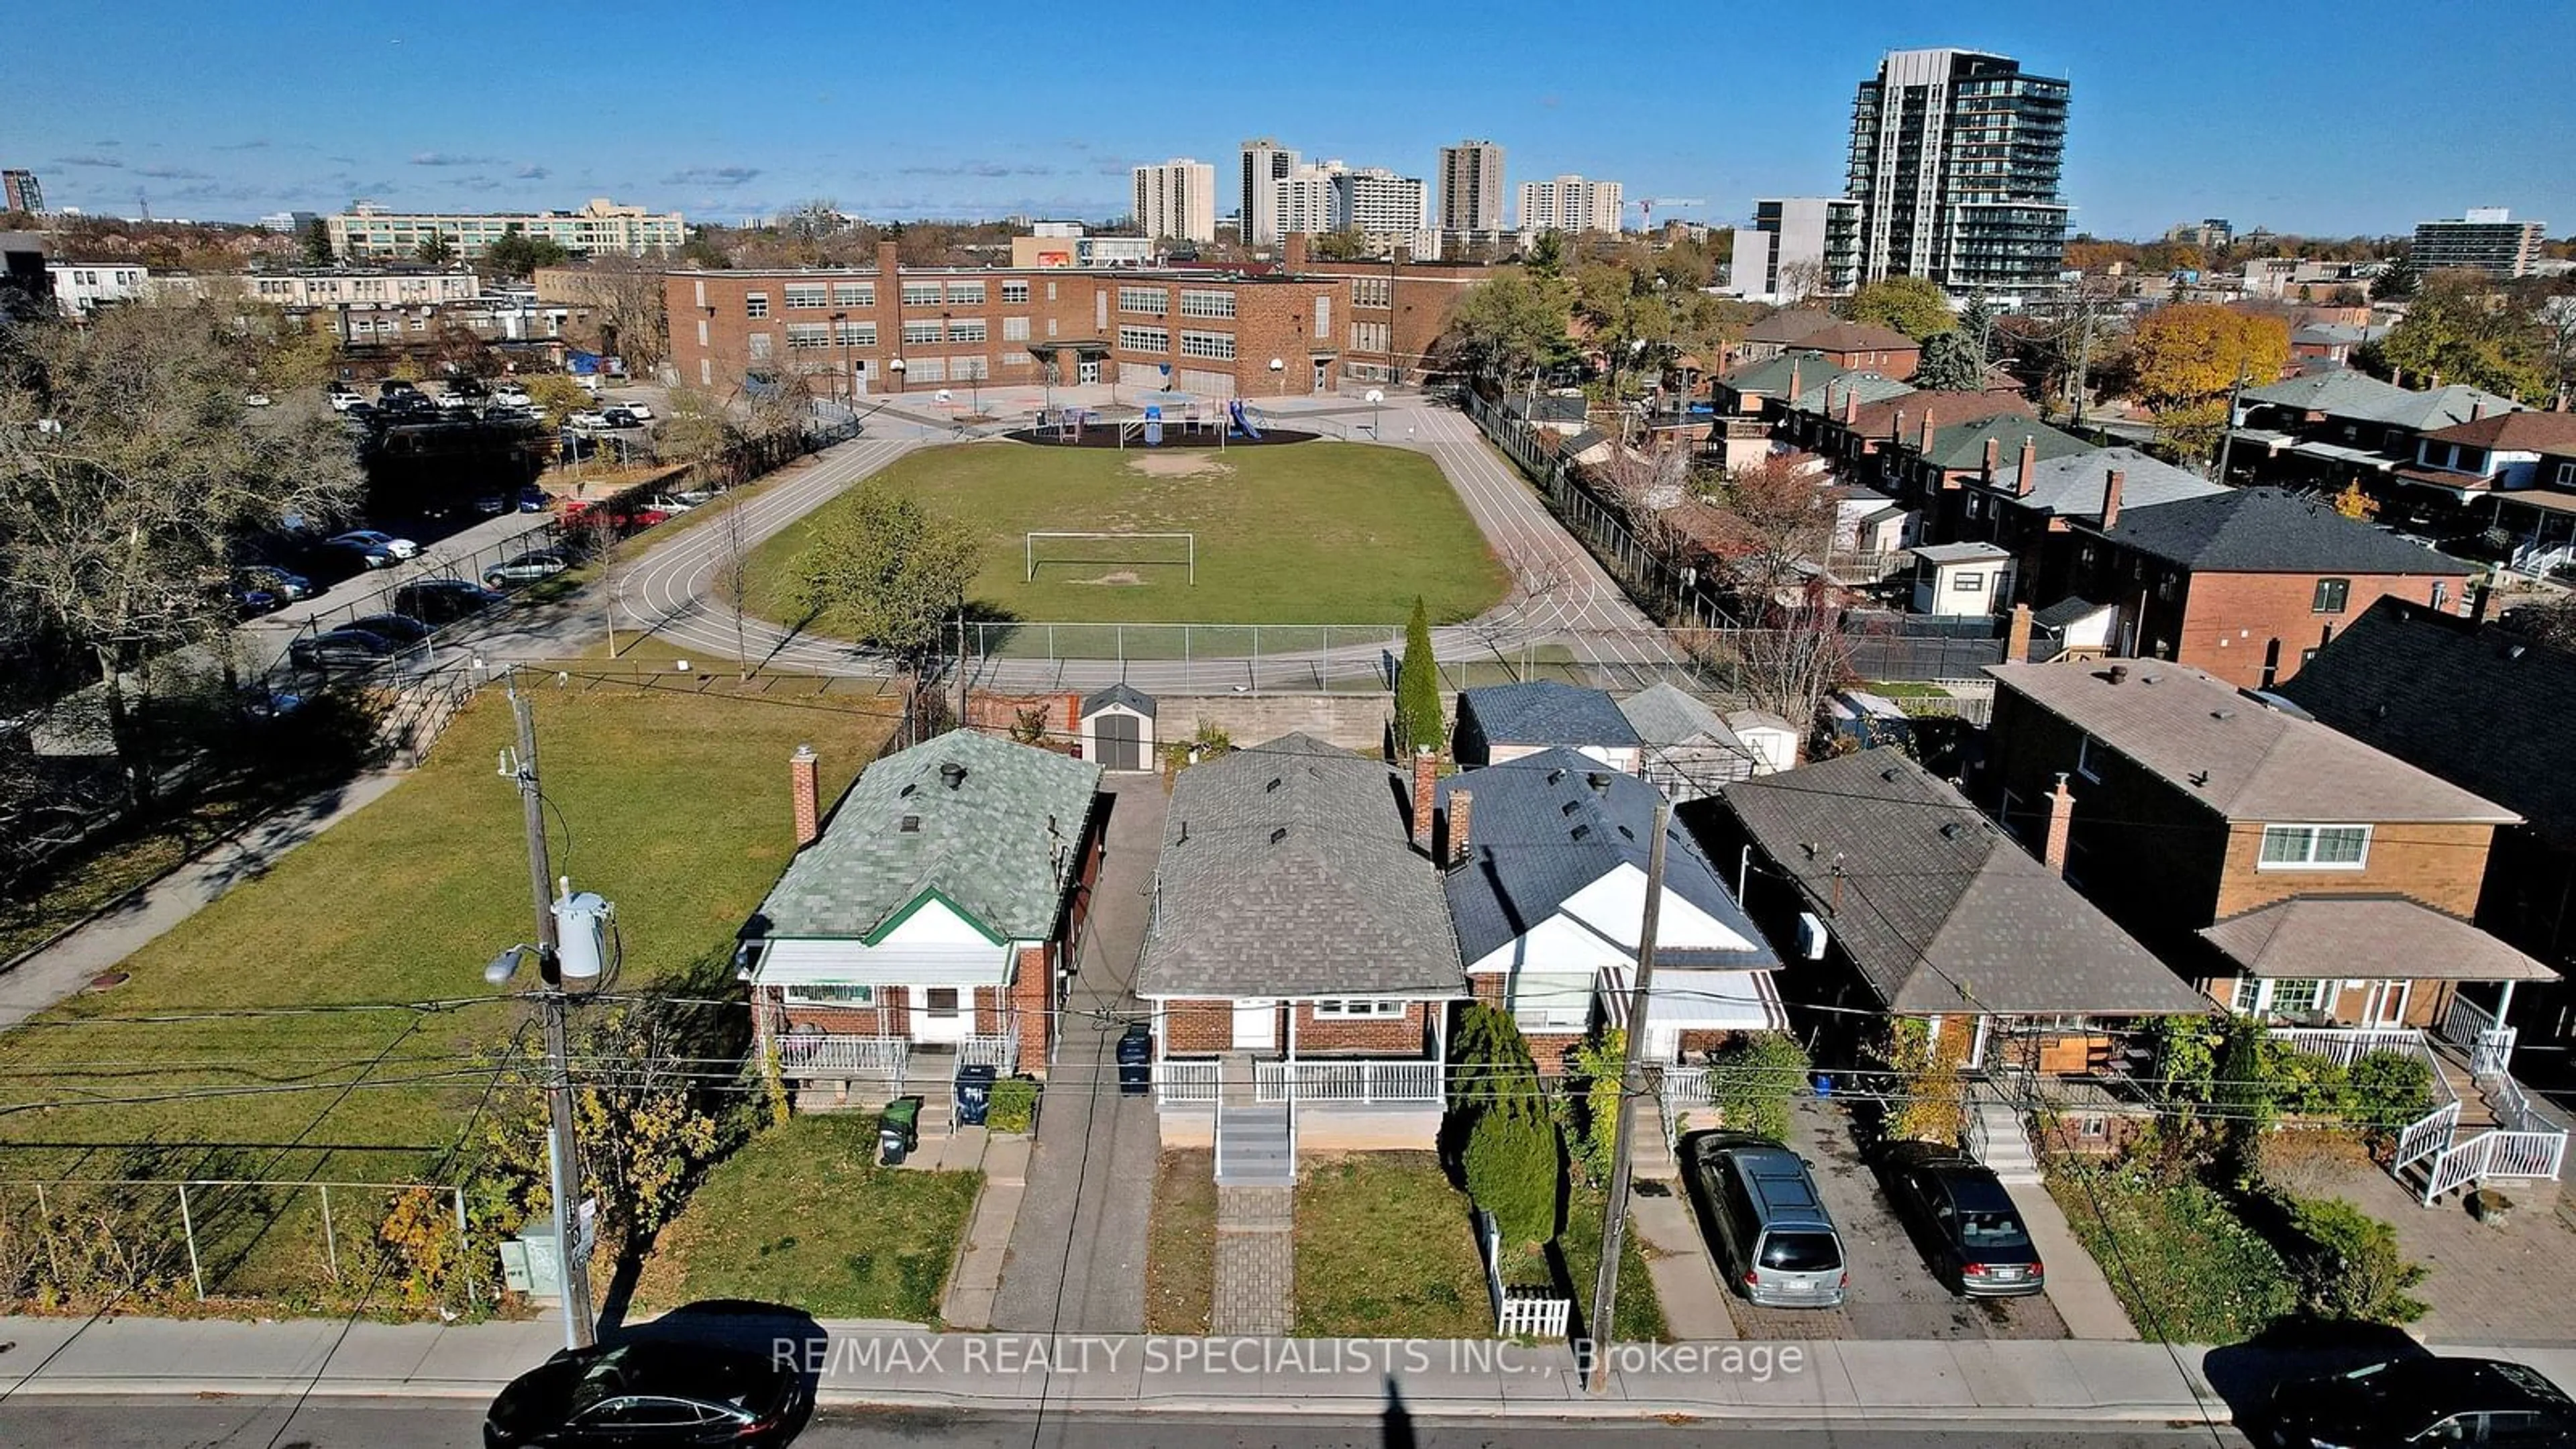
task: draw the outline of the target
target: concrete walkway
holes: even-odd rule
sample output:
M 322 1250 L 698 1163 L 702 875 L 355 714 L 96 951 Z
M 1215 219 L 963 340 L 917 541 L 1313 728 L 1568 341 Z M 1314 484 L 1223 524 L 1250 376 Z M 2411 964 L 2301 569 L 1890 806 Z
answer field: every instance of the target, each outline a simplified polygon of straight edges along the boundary
M 1289 1334 L 1294 1323 L 1294 1186 L 1220 1184 L 1218 1188 L 1214 1276 L 1210 1325 L 1217 1335 L 1274 1338 Z
M 337 788 L 268 815 L 78 927 L 0 969 L 0 1029 L 11 1027 L 75 994 L 87 984 L 232 889 L 265 873 L 284 854 L 383 796 L 405 777 L 398 771 L 363 775 Z
M 989 1320 L 994 1327 L 1031 1332 L 1136 1333 L 1144 1328 L 1146 1261 L 1153 1183 L 1159 1160 L 1159 1123 L 1150 1097 L 1119 1095 L 1113 1050 L 1126 1022 L 1146 1013 L 1131 991 L 1148 917 L 1167 800 L 1159 775 L 1123 774 L 1105 778 L 1113 798 L 1103 860 L 1061 1024 L 1021 1203 Z
M 1727 1292 L 1718 1279 L 1690 1207 L 1678 1184 L 1667 1181 L 1665 1194 L 1632 1193 L 1629 1218 L 1665 1316 L 1669 1338 L 1686 1342 L 1733 1339 L 1739 1335 L 1726 1305 Z
M 2141 1337 L 2114 1293 L 2100 1264 L 2087 1252 L 2044 1185 L 2015 1183 L 2006 1186 L 2046 1270 L 2045 1296 L 2057 1310 L 2071 1338 L 2078 1340 L 2135 1341 Z
M 1974 1341 L 1675 1345 L 1620 1352 L 1605 1396 L 1584 1394 L 1567 1350 L 1484 1341 L 1285 1340 L 929 1334 L 884 1324 L 828 1323 L 815 1362 L 824 1404 L 1066 1411 L 1240 1413 L 1253 1422 L 1303 1413 L 1375 1412 L 1392 1385 L 1417 1416 L 1684 1416 L 1824 1425 L 1931 1421 L 2147 1423 L 2225 1421 L 2230 1413 L 2201 1372 L 2204 1350 L 2135 1343 Z M 551 1320 L 450 1326 L 307 1320 L 261 1323 L 130 1318 L 102 1320 L 0 1319 L 0 1393 L 19 1395 L 291 1395 L 486 1398 L 559 1346 L 559 1328 Z M 2561 1382 L 2576 1382 L 2576 1349 L 2468 1350 L 2527 1362 Z M 2239 1351 L 2229 1376 L 2240 1383 L 2249 1366 Z
M 990 1138 L 980 1160 L 985 1179 L 941 1308 L 941 1322 L 954 1329 L 984 1329 L 990 1327 L 1014 1228 L 1024 1199 L 1031 1142 L 1024 1136 Z

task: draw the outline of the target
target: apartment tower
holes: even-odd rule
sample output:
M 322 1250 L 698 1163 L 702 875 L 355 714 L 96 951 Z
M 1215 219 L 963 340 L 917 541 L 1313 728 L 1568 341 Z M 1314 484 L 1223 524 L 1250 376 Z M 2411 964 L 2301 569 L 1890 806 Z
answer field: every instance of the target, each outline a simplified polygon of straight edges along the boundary
M 2011 57 L 1948 48 L 1889 52 L 1874 77 L 1859 84 L 1853 112 L 1847 193 L 1858 205 L 1853 226 L 1831 238 L 1828 280 L 1837 291 L 1898 274 L 1928 278 L 1957 296 L 1981 296 L 2007 303 L 2054 288 L 2062 262 L 2068 210 L 2059 195 L 2068 104 L 2067 81 L 2025 74 Z
M 1133 167 L 1133 215 L 1147 238 L 1205 242 L 1215 240 L 1215 215 L 1214 166 L 1182 157 L 1159 163 Z
M 1283 147 L 1272 137 L 1244 141 L 1239 148 L 1239 183 L 1238 240 L 1247 247 L 1277 246 L 1283 234 L 1279 208 L 1282 200 L 1281 184 L 1299 169 L 1299 152 Z
M 1470 139 L 1440 150 L 1440 230 L 1456 232 L 1484 232 L 1500 230 L 1504 225 L 1504 154 L 1502 146 L 1490 141 Z

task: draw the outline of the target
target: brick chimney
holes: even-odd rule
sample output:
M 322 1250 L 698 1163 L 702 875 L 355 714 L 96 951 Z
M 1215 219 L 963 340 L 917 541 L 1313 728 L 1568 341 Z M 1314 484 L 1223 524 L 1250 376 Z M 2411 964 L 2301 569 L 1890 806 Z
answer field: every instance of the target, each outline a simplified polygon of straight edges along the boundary
M 1446 864 L 1455 864 L 1466 860 L 1471 838 L 1472 792 L 1462 788 L 1453 788 L 1449 800 L 1446 825 L 1447 836 L 1442 858 Z
M 877 274 L 883 285 L 892 286 L 900 268 L 900 243 L 893 240 L 881 240 L 876 247 L 876 262 Z
M 1414 843 L 1427 854 L 1432 850 L 1438 767 L 1438 755 L 1426 747 L 1416 749 L 1412 765 L 1412 832 Z
M 2008 664 L 2021 663 L 2028 659 L 2033 625 L 2032 612 L 2027 603 L 2016 602 L 2010 609 L 2004 662 Z
M 1788 391 L 1784 401 L 1793 404 L 1795 400 L 1802 392 L 1802 362 L 1793 358 Z
M 2110 469 L 2106 475 L 2102 510 L 2101 527 L 2107 531 L 2116 524 L 2121 504 L 2124 481 L 2124 470 Z
M 1290 274 L 1302 272 L 1309 263 L 1309 237 L 1303 233 L 1290 233 L 1283 239 L 1282 252 L 1282 268 Z
M 2000 446 L 1999 439 L 1990 435 L 1985 439 L 1983 448 L 1982 469 L 1984 481 L 1992 484 L 1998 467 Z
M 2473 422 L 2482 420 L 2483 414 L 2483 399 L 2473 399 L 2471 412 L 2468 421 Z
M 1923 419 L 1920 433 L 1919 450 L 1928 455 L 1933 446 L 1937 426 L 1932 408 L 1927 406 Z
M 1890 438 L 1891 445 L 1901 445 L 1904 440 L 1904 434 L 1908 417 L 1907 410 L 1899 406 L 1894 412 Z
M 2075 802 L 2068 786 L 2068 774 L 2058 773 L 2048 804 L 2048 815 L 2042 859 L 2050 869 L 2062 875 L 2065 868 L 2071 834 L 2072 814 Z
M 1858 404 L 1856 390 L 1847 386 L 1843 402 L 1843 422 L 1847 428 L 1856 425 Z
M 809 744 L 801 744 L 790 759 L 790 774 L 794 840 L 795 847 L 800 850 L 814 842 L 820 832 L 819 803 L 818 756 Z

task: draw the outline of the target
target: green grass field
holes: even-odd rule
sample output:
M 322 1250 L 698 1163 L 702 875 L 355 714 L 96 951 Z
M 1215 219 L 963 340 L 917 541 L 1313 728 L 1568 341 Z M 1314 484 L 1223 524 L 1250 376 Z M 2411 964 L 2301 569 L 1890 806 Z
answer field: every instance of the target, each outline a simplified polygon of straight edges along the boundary
M 915 452 L 877 476 L 884 485 L 981 529 L 985 548 L 972 596 L 984 607 L 1026 620 L 1312 624 L 1404 622 L 1418 594 L 1437 623 L 1469 619 L 1500 601 L 1508 577 L 1449 484 L 1427 456 L 1391 448 L 1322 441 L 1230 452 L 1058 449 L 1008 442 L 955 445 Z M 815 522 L 840 504 L 828 506 L 760 546 L 750 566 L 755 613 L 784 622 L 797 622 L 788 580 Z M 1041 562 L 1034 582 L 1025 577 L 1024 542 L 1029 531 L 1194 532 L 1198 559 L 1196 586 L 1179 563 L 1141 562 L 1127 556 L 1180 559 L 1178 543 L 1060 542 L 1052 546 L 1090 561 Z

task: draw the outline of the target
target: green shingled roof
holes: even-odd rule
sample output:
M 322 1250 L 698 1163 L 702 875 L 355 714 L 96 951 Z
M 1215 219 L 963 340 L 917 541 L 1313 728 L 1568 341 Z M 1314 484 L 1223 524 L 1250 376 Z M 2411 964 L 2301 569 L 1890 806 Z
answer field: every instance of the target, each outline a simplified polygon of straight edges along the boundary
M 2023 438 L 2032 439 L 2036 458 L 2042 461 L 2092 451 L 2092 445 L 2028 416 L 2005 414 L 1976 419 L 1954 425 L 1936 425 L 1932 447 L 1925 455 L 1926 461 L 1946 471 L 1978 468 L 1984 461 L 1986 443 L 1989 438 L 1997 441 L 1997 455 L 2004 465 L 2017 465 Z
M 1056 922 L 1101 777 L 1102 768 L 1052 752 L 959 729 L 881 759 L 865 770 L 834 811 L 823 835 L 796 856 L 762 906 L 769 937 L 875 939 L 934 894 L 998 939 L 1043 940 Z M 963 767 L 952 788 L 947 766 Z

